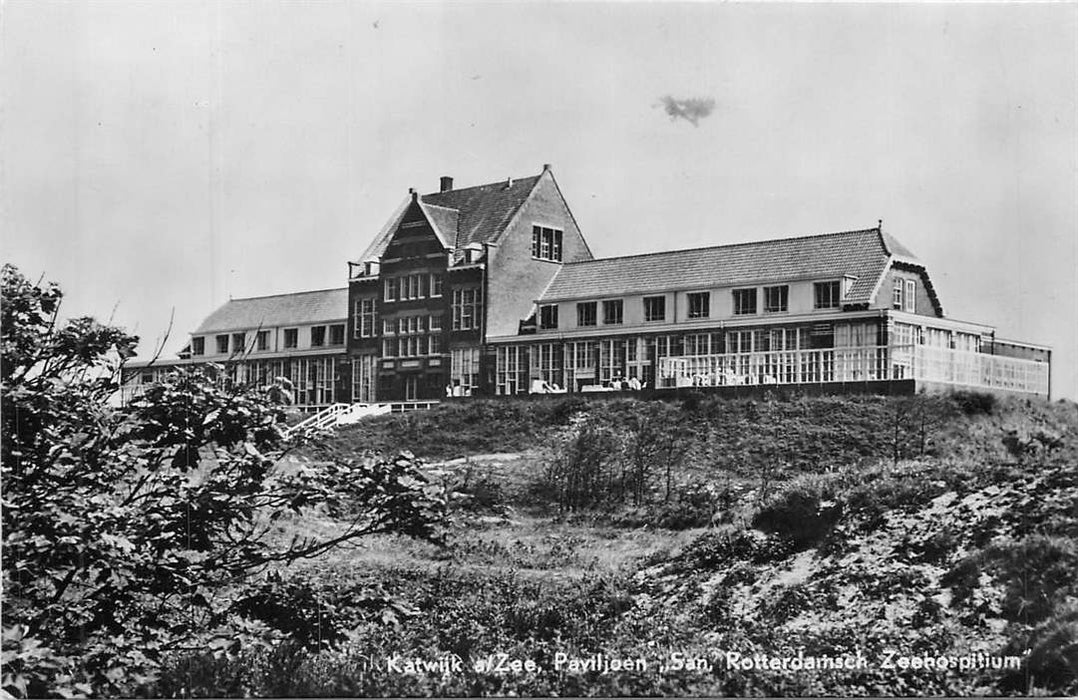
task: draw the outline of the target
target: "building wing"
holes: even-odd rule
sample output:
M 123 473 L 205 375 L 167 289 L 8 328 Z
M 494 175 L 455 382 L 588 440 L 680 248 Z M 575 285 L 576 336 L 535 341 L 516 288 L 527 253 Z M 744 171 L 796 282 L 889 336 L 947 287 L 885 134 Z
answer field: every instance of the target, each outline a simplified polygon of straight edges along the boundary
M 792 238 L 592 260 L 564 265 L 542 296 L 541 301 L 553 301 L 587 297 L 596 298 L 701 287 L 749 285 L 800 279 L 854 278 L 845 302 L 852 305 L 869 303 L 892 257 L 880 229 L 869 229 Z M 893 242 L 908 260 L 916 260 L 908 250 Z

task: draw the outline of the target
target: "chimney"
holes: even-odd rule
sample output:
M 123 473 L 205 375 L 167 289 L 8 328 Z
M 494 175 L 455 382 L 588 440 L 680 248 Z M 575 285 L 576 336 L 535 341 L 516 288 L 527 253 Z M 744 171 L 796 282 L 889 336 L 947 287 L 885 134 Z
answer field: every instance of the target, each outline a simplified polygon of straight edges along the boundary
M 409 187 L 408 191 L 412 201 L 414 202 L 417 201 L 418 195 L 417 191 L 413 187 Z
M 512 177 L 508 177 L 506 183 L 506 189 L 508 189 L 512 188 L 513 184 L 513 179 Z
M 545 172 L 550 170 L 551 168 L 551 164 L 549 163 L 544 163 L 543 166 L 543 171 Z
M 444 192 L 452 190 L 453 186 L 453 178 L 450 176 L 441 176 L 440 181 L 440 192 Z

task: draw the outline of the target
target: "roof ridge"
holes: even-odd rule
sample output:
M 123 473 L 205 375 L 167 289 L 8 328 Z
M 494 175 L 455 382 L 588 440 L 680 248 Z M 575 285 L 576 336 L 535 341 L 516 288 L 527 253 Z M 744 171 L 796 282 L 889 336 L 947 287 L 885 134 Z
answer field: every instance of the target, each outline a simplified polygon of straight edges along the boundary
M 248 297 L 230 298 L 228 302 L 237 301 L 247 301 L 287 296 L 296 296 L 306 294 L 312 294 L 336 291 L 348 291 L 348 287 L 336 287 L 313 290 L 306 290 L 294 292 L 290 292 Z
M 654 256 L 697 251 L 735 248 L 753 245 L 820 238 L 877 231 L 876 227 L 868 229 L 862 229 L 833 232 L 754 241 L 745 241 L 736 243 L 694 247 L 690 248 L 678 249 L 599 258 L 588 260 L 574 261 L 563 263 L 563 266 L 576 265 L 613 260 Z
M 537 178 L 541 176 L 541 175 L 531 175 L 518 178 L 512 177 L 488 183 L 461 188 L 456 188 L 449 190 L 433 192 L 420 195 L 421 197 L 434 196 L 442 194 L 461 192 L 476 189 L 501 185 L 505 184 L 508 179 L 512 179 L 514 183 L 532 178 Z

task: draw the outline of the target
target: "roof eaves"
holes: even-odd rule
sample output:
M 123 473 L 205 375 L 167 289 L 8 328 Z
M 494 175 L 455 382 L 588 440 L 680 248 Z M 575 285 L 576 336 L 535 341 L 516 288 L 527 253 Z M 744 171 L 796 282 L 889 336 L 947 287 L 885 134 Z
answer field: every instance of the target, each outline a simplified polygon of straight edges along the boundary
M 452 208 L 424 203 L 421 198 L 416 199 L 420 208 L 435 234 L 444 248 L 450 248 L 446 234 L 440 228 L 436 221 L 435 217 L 431 216 L 426 208 L 435 208 L 447 211 L 459 211 Z
M 544 169 L 543 174 L 549 173 L 552 182 L 572 221 L 584 244 L 589 256 L 594 259 L 594 254 L 591 249 L 568 203 L 563 194 L 551 169 Z

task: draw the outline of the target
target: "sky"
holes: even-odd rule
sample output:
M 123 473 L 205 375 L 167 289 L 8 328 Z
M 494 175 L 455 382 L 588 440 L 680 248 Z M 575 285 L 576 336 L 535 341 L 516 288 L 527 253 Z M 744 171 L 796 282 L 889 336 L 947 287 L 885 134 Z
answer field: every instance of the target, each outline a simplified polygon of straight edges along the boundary
M 997 326 L 999 336 L 1053 346 L 1053 397 L 1078 398 L 1078 4 L 593 3 L 123 2 L 6 2 L 0 5 L 0 249 L 3 259 L 63 286 L 67 313 L 109 318 L 142 336 L 141 354 L 150 355 L 174 319 L 165 354 L 177 351 L 200 320 L 229 298 L 345 286 L 348 260 L 356 259 L 411 188 L 436 192 L 440 175 L 452 175 L 458 187 L 538 174 L 547 162 L 597 257 L 873 227 L 878 221 L 926 264 L 949 317 Z

